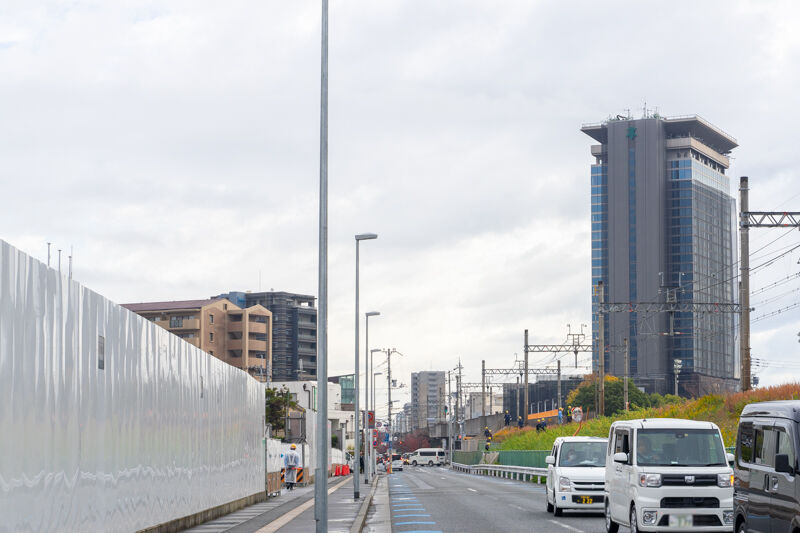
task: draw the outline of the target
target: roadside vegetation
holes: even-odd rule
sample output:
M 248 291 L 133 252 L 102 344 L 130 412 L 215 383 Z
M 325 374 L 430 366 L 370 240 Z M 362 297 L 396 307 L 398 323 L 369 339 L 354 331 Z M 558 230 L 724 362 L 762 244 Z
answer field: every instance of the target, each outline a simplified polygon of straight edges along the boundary
M 630 411 L 626 412 L 618 407 L 612 415 L 591 419 L 582 424 L 572 423 L 559 426 L 550 425 L 546 431 L 538 432 L 533 428 L 505 428 L 494 435 L 495 449 L 506 450 L 550 450 L 556 437 L 577 435 L 607 437 L 611 423 L 617 420 L 648 418 L 680 418 L 713 422 L 719 426 L 726 446 L 734 446 L 739 416 L 745 405 L 756 402 L 779 400 L 800 399 L 800 382 L 777 386 L 760 388 L 755 390 L 727 395 L 708 395 L 692 400 L 681 399 L 673 396 L 654 398 L 635 389 L 642 395 L 638 397 L 640 403 L 635 403 L 629 388 Z M 594 387 L 591 383 L 591 391 L 579 391 L 586 383 L 568 397 L 568 401 L 572 398 L 576 402 L 569 405 L 579 406 L 581 398 L 591 396 L 593 405 Z M 608 406 L 609 385 L 619 379 L 611 377 L 606 386 Z M 643 397 L 649 399 L 646 407 Z

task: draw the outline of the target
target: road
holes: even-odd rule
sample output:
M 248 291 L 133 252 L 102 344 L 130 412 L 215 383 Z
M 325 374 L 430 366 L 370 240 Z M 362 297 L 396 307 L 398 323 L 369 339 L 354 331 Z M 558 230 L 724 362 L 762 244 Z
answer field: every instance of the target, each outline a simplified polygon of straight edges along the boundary
M 402 533 L 410 531 L 482 533 L 497 532 L 546 530 L 550 533 L 600 533 L 605 531 L 602 513 L 565 512 L 564 516 L 556 518 L 546 510 L 544 486 L 522 482 L 455 472 L 443 467 L 406 467 L 403 472 L 393 473 L 390 477 L 390 496 L 393 533 Z

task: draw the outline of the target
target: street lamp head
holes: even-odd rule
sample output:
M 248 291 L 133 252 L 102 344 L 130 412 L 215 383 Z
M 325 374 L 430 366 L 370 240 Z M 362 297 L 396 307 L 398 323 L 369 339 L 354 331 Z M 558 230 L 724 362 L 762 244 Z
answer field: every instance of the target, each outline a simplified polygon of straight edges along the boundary
M 378 235 L 373 233 L 365 233 L 363 234 L 359 234 L 355 235 L 355 237 L 356 241 L 366 240 L 377 239 Z
M 378 316 L 382 313 L 375 311 L 371 311 L 364 314 L 368 317 L 374 316 Z

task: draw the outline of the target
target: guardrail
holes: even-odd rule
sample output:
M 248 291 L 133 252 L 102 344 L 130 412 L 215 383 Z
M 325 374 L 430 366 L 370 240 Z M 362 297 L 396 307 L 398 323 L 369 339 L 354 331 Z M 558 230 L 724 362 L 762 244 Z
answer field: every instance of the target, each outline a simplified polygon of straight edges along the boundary
M 542 483 L 542 479 L 547 477 L 547 469 L 543 468 L 503 465 L 480 464 L 472 465 L 466 465 L 458 463 L 451 463 L 451 469 L 462 472 L 473 474 L 490 476 L 529 482 L 533 482 L 536 477 L 536 483 Z

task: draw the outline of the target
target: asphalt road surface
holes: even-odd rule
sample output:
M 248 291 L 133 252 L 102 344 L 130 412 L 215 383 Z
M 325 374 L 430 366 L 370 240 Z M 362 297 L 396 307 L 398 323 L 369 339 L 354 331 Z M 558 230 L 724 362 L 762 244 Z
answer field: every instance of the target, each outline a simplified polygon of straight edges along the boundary
M 545 531 L 549 533 L 600 533 L 605 531 L 602 513 L 572 512 L 566 510 L 561 518 L 546 512 L 544 485 L 454 472 L 444 467 L 412 467 L 407 465 L 404 470 L 390 475 L 390 500 L 393 532 L 451 532 L 476 533 L 526 531 Z

